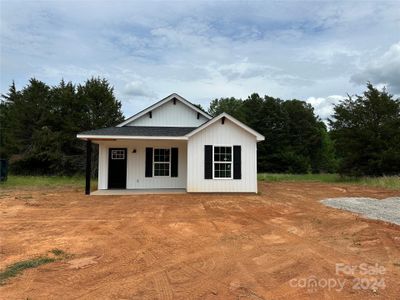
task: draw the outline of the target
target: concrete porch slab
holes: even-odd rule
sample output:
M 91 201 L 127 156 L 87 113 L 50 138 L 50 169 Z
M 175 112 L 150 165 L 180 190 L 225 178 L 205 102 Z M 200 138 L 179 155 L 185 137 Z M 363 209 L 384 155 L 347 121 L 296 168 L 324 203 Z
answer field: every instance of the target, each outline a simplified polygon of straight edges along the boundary
M 182 194 L 186 193 L 186 189 L 176 189 L 171 188 L 167 189 L 117 189 L 101 190 L 97 190 L 93 192 L 91 192 L 91 195 L 109 195 L 107 196 L 116 195 L 138 195 L 143 194 L 141 195 L 152 194 Z

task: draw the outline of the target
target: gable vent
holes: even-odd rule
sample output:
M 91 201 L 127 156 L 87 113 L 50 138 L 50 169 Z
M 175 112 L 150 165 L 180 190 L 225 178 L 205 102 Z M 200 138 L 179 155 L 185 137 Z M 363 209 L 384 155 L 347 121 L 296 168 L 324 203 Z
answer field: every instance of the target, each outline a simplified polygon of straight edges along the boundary
M 152 111 L 150 111 L 149 114 L 149 118 L 152 118 Z
M 225 120 L 225 117 L 222 117 L 221 120 L 221 124 L 224 124 Z
M 176 98 L 173 98 L 173 104 L 176 105 Z

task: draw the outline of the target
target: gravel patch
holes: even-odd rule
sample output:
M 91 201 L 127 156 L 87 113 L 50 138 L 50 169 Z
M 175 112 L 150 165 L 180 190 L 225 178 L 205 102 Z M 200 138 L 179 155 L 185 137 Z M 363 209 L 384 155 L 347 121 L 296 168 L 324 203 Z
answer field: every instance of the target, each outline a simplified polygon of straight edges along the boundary
M 399 225 L 400 225 L 400 197 L 392 197 L 380 200 L 374 198 L 360 197 L 341 197 L 337 198 L 330 198 L 319 201 L 327 206 L 340 209 L 345 210 L 361 214 L 362 216 L 370 219 L 381 220 Z

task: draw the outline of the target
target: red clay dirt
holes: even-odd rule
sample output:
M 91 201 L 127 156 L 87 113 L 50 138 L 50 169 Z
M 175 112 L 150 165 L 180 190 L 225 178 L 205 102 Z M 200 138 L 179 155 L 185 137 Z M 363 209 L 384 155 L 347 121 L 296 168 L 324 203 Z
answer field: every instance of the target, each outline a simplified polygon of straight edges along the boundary
M 121 196 L 84 196 L 81 190 L 70 188 L 58 189 L 2 190 L 0 194 L 0 269 L 19 261 L 46 254 L 55 247 L 73 255 L 69 258 L 26 270 L 19 276 L 9 279 L 0 289 L 0 299 L 243 299 L 400 299 L 400 226 L 364 219 L 354 214 L 323 206 L 318 200 L 330 197 L 366 196 L 380 199 L 396 195 L 400 192 L 359 186 L 312 183 L 260 183 L 260 195 L 214 194 L 147 195 Z M 336 274 L 336 263 L 352 266 L 384 266 L 384 274 L 361 274 L 360 269 L 352 274 Z M 342 290 L 326 286 L 327 281 L 346 281 Z M 316 286 L 305 285 L 311 277 L 318 281 Z

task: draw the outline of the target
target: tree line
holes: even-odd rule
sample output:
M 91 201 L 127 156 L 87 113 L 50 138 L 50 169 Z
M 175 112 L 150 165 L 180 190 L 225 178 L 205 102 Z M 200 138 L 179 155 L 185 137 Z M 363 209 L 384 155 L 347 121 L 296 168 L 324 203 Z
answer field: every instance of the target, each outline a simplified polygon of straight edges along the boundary
M 2 101 L 0 105 L 0 157 L 9 159 L 11 172 L 18 174 L 72 175 L 85 172 L 85 143 L 76 138 L 77 133 L 86 130 L 112 126 L 124 119 L 121 109 L 121 103 L 114 96 L 113 89 L 105 79 L 91 78 L 83 84 L 74 85 L 70 82 L 61 81 L 57 86 L 49 86 L 38 80 L 32 78 L 22 90 L 17 90 L 14 83 L 10 87 L 8 93 L 2 96 Z M 96 169 L 96 164 L 92 164 Z
M 356 176 L 368 175 L 373 176 L 391 175 L 400 174 L 400 99 L 395 99 L 386 89 L 380 90 L 368 82 L 366 91 L 360 96 L 349 96 L 344 100 L 334 106 L 334 113 L 328 120 L 329 130 L 323 121 L 316 115 L 312 106 L 304 101 L 296 100 L 284 100 L 267 96 L 262 97 L 257 94 L 252 94 L 245 100 L 233 98 L 222 98 L 213 100 L 210 105 L 209 112 L 213 116 L 226 112 L 247 124 L 265 136 L 265 141 L 258 144 L 258 171 L 263 172 L 315 173 L 324 172 L 338 172 L 343 175 Z
M 400 174 L 400 99 L 396 99 L 384 89 L 380 90 L 369 83 L 365 92 L 361 95 L 347 98 L 334 106 L 334 113 L 328 121 L 328 126 L 316 115 L 312 106 L 304 101 L 295 99 L 285 100 L 255 93 L 243 100 L 235 97 L 215 99 L 211 101 L 208 111 L 213 116 L 225 112 L 245 123 L 265 136 L 265 141 L 258 144 L 258 172 L 314 173 L 335 172 L 353 176 L 370 175 L 374 176 Z M 69 175 L 83 173 L 85 158 L 84 142 L 77 139 L 76 134 L 81 131 L 113 126 L 123 121 L 121 102 L 116 99 L 113 89 L 105 79 L 91 78 L 84 83 L 76 85 L 62 80 L 58 85 L 51 87 L 36 79 L 31 79 L 25 87 L 18 91 L 13 83 L 6 94 L 2 95 L 0 106 L 0 157 L 9 159 L 12 172 L 19 174 L 46 174 Z M 95 170 L 97 165 L 95 156 L 93 165 Z

